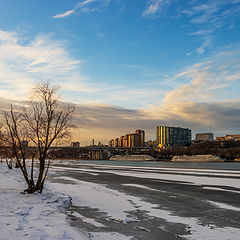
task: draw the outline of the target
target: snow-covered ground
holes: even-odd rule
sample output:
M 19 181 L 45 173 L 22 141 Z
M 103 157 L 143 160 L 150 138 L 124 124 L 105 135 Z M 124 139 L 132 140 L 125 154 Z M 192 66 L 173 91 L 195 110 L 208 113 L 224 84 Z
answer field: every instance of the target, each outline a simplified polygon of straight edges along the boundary
M 179 170 L 169 169 L 169 173 L 156 172 L 160 170 L 145 168 L 137 168 L 125 167 L 120 171 L 111 166 L 107 167 L 95 166 L 97 169 L 89 168 L 89 169 L 77 164 L 66 164 L 69 166 L 56 166 L 51 169 L 51 173 L 55 171 L 55 175 L 47 181 L 45 188 L 42 194 L 20 194 L 20 191 L 26 188 L 22 175 L 18 169 L 8 170 L 6 164 L 0 162 L 0 239 L 35 239 L 43 240 L 64 239 L 119 240 L 139 239 L 129 233 L 123 234 L 122 232 L 112 231 L 105 225 L 108 221 L 117 223 L 121 227 L 127 226 L 132 223 L 136 223 L 139 231 L 151 232 L 145 228 L 141 224 L 142 219 L 135 213 L 143 213 L 145 219 L 159 219 L 163 222 L 173 224 L 180 224 L 186 228 L 185 234 L 177 236 L 181 239 L 200 240 L 217 240 L 222 239 L 239 240 L 240 232 L 240 228 L 227 226 L 223 227 L 219 227 L 213 223 L 204 225 L 197 217 L 186 217 L 161 206 L 161 202 L 153 204 L 140 196 L 130 194 L 131 192 L 124 192 L 118 189 L 110 189 L 107 184 L 80 179 L 76 179 L 78 173 L 84 174 L 94 179 L 102 174 L 111 174 L 127 178 L 129 176 L 139 179 L 143 179 L 170 180 L 177 181 L 181 184 L 198 185 L 206 185 L 202 189 L 224 192 L 224 187 L 240 187 L 239 179 L 234 179 L 239 175 L 239 171 L 233 172 L 219 171 L 216 173 L 212 171 L 207 172 L 199 170 L 188 171 L 184 169 Z M 118 187 L 129 188 L 134 188 L 140 191 L 147 191 L 151 194 L 167 194 L 167 191 L 162 190 L 136 183 L 124 183 Z M 72 208 L 68 208 L 72 202 L 72 206 L 88 209 L 93 209 L 100 213 L 104 213 L 105 222 L 100 221 L 96 218 L 87 216 L 76 211 Z M 240 208 L 219 202 L 210 200 L 203 203 L 207 205 L 234 212 L 239 212 Z M 92 226 L 94 230 L 88 231 L 80 227 L 74 227 L 70 225 L 70 219 L 71 217 L 83 224 L 87 224 Z M 230 190 L 235 194 L 240 193 L 238 190 Z M 68 174 L 70 170 L 77 175 Z M 164 229 L 164 226 L 156 226 L 154 227 Z M 225 177 L 221 179 L 220 174 Z M 160 171 L 166 171 L 165 168 Z
M 60 211 L 60 208 L 68 207 L 71 203 L 71 197 L 58 193 L 47 187 L 45 191 L 41 194 L 20 194 L 26 187 L 22 176 L 19 169 L 8 170 L 6 164 L 0 162 L 0 235 L 0 239 L 7 240 L 12 240 L 19 239 L 24 240 L 51 239 L 89 239 L 87 234 L 80 230 L 72 227 L 67 222 L 66 214 Z
M 97 232 L 91 233 L 81 229 L 72 227 L 69 222 L 68 214 L 70 213 L 67 209 L 71 204 L 72 199 L 71 195 L 73 188 L 68 185 L 60 184 L 46 183 L 42 194 L 24 194 L 20 193 L 26 188 L 26 185 L 19 169 L 8 170 L 6 163 L 0 163 L 0 239 L 3 240 L 58 240 L 62 239 L 85 240 L 89 239 L 94 240 L 127 240 L 132 238 L 130 238 L 115 232 Z M 89 223 L 97 227 L 105 227 L 102 224 L 97 222 L 93 219 L 87 218 L 75 212 L 70 214 L 82 220 L 81 221 Z M 90 197 L 92 193 L 85 193 Z M 65 191 L 67 187 L 71 191 Z M 61 186 L 63 186 L 63 191 L 61 191 Z

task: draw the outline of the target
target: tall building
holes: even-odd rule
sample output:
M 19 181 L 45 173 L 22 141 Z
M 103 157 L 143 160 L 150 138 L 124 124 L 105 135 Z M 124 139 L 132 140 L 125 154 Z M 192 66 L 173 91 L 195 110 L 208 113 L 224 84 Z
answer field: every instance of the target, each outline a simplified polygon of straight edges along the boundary
M 111 147 L 113 147 L 113 140 L 112 138 L 109 142 L 108 146 Z
M 135 133 L 138 137 L 138 144 L 136 144 L 140 147 L 144 147 L 145 145 L 145 134 L 144 130 L 139 130 L 139 129 L 135 131 Z
M 125 135 L 123 139 L 123 147 L 128 147 L 128 135 Z
M 118 147 L 119 145 L 118 146 L 119 140 L 119 138 L 114 138 L 113 141 L 113 147 Z
M 118 140 L 118 145 L 119 147 L 123 147 L 123 142 L 124 136 L 121 136 Z
M 197 133 L 196 136 L 195 140 L 198 141 L 213 141 L 214 139 L 214 134 L 212 133 Z
M 129 134 L 128 137 L 128 147 L 131 148 L 135 147 L 139 147 L 139 136 L 136 134 Z
M 159 147 L 180 146 L 184 146 L 190 144 L 191 142 L 191 130 L 189 129 L 177 127 L 161 126 L 157 126 L 156 136 L 157 138 L 157 142 Z

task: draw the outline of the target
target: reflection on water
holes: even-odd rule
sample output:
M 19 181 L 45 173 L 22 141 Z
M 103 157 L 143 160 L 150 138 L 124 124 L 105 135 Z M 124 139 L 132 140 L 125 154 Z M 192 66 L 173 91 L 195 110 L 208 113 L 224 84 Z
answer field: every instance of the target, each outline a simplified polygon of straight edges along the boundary
M 236 170 L 240 170 L 240 162 L 215 162 L 217 163 L 211 162 L 171 162 L 151 161 L 138 161 L 140 162 L 134 161 L 112 161 L 92 160 L 77 160 L 76 162 L 80 163 L 91 164 L 106 165 L 121 166 L 125 166 L 146 167 L 159 167 L 164 168 L 162 167 L 173 168 L 189 168 L 210 169 L 217 169 Z

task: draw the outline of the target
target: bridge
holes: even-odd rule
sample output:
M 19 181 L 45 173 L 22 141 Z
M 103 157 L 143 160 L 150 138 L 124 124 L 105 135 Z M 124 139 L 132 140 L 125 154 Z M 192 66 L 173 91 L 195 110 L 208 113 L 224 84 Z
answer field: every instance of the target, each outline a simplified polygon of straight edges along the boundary
M 96 146 L 86 146 L 84 147 L 52 147 L 51 150 L 51 154 L 57 158 L 77 158 L 81 159 L 98 160 L 107 160 L 112 156 L 116 155 L 135 154 L 146 154 L 152 156 L 154 155 L 154 149 L 149 147 L 118 147 Z

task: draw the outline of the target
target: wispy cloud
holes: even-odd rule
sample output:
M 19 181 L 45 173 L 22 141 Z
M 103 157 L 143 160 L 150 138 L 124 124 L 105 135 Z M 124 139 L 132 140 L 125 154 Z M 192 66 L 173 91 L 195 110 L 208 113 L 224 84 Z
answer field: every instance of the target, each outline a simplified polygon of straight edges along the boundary
M 201 30 L 197 33 L 203 34 L 204 33 L 208 35 L 209 31 L 214 31 L 214 29 L 222 27 L 229 19 L 229 21 L 239 16 L 240 5 L 239 7 L 240 0 L 205 0 L 200 2 L 198 1 L 191 1 L 189 7 L 186 9 L 184 9 L 180 12 L 185 15 L 186 15 L 190 18 L 190 22 L 194 24 L 205 24 L 205 27 L 210 28 L 210 30 Z
M 213 30 L 205 30 L 201 29 L 203 30 L 199 30 L 195 32 L 190 33 L 190 35 L 207 35 L 213 32 L 215 30 L 211 29 Z
M 72 10 L 67 11 L 65 13 L 61 14 L 59 14 L 52 17 L 54 18 L 63 18 L 71 15 L 76 11 Z
M 155 84 L 144 86 L 140 84 L 136 87 L 134 84 L 126 86 L 121 84 L 117 85 L 107 84 L 103 82 L 99 82 L 98 79 L 93 80 L 89 77 L 83 74 L 81 70 L 85 63 L 84 61 L 75 58 L 69 54 L 64 42 L 59 41 L 48 35 L 40 35 L 28 41 L 25 37 L 20 37 L 16 32 L 0 31 L 0 86 L 0 96 L 11 99 L 25 99 L 30 91 L 34 83 L 38 81 L 49 81 L 60 86 L 66 100 L 76 102 L 96 102 L 126 105 L 133 107 L 137 105 L 144 105 L 146 97 L 149 102 L 157 102 L 163 95 L 163 91 L 155 88 Z
M 170 0 L 147 0 L 146 7 L 146 8 L 143 13 L 143 16 L 146 17 L 152 16 L 160 12 L 165 4 L 169 4 L 170 2 Z
M 84 1 L 79 1 L 72 9 L 60 14 L 54 15 L 53 18 L 64 18 L 72 15 L 75 13 L 80 12 L 84 13 L 101 11 L 100 10 L 101 7 L 106 7 L 110 4 L 111 0 L 82 0 Z M 97 3 L 91 7 L 89 7 L 91 3 Z M 100 3 L 100 7 L 99 9 L 99 5 Z
M 234 23 L 239 20 L 240 4 L 240 0 L 205 0 L 201 1 L 190 1 L 185 5 L 182 6 L 180 12 L 183 16 L 187 16 L 191 25 L 191 27 L 199 29 L 188 34 L 190 35 L 202 38 L 203 44 L 195 50 L 199 54 L 203 54 L 206 50 L 206 49 L 211 47 L 211 43 L 214 38 L 212 37 L 215 33 L 217 29 L 224 27 L 226 28 L 233 29 L 235 25 Z
M 27 42 L 26 39 L 20 37 L 17 33 L 13 32 L 3 31 L 1 29 L 0 34 L 0 81 L 1 85 L 0 90 L 0 94 L 2 97 L 15 98 L 13 99 L 25 98 L 28 92 L 36 81 L 48 80 L 63 86 L 67 90 L 71 90 L 71 85 L 64 84 L 68 78 L 71 83 L 75 85 L 76 89 L 83 91 L 92 91 L 91 87 L 87 87 L 86 80 L 87 82 L 87 77 L 83 75 L 79 69 L 83 63 L 83 61 L 75 59 L 68 54 L 68 52 L 64 46 L 63 42 L 58 41 L 47 35 L 39 35 Z
M 204 40 L 204 43 L 198 48 L 197 49 L 198 54 L 202 54 L 206 51 L 204 50 L 209 47 L 211 42 L 210 39 L 208 39 Z
M 233 52 L 225 51 L 220 52 L 204 62 L 197 64 L 191 66 L 184 71 L 179 73 L 175 75 L 175 81 L 181 82 L 185 83 L 179 86 L 171 91 L 165 96 L 164 101 L 166 103 L 172 103 L 189 102 L 187 101 L 196 102 L 206 102 L 215 101 L 215 99 L 230 100 L 234 99 L 234 95 L 236 98 L 236 93 L 233 89 L 229 95 L 228 92 L 228 88 L 236 88 L 240 87 L 239 80 L 240 82 L 240 69 L 238 64 L 240 56 L 240 52 L 238 51 Z

